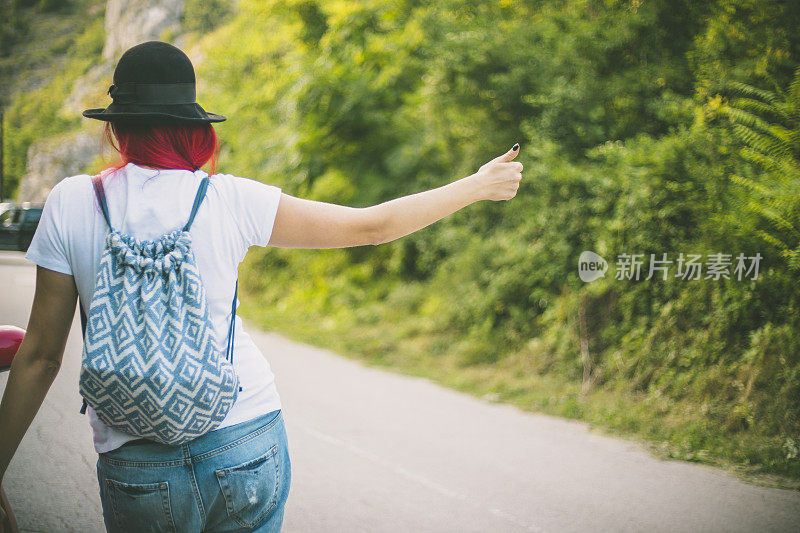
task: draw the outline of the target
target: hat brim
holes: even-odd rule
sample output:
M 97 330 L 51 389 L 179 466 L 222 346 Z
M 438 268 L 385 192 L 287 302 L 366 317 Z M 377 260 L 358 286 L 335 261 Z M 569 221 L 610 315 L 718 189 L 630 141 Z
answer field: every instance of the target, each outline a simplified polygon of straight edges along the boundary
M 107 108 L 87 109 L 82 112 L 83 117 L 105 121 L 114 122 L 139 123 L 213 123 L 226 121 L 226 116 L 206 112 L 198 103 L 184 104 L 163 105 L 149 104 L 127 104 L 111 103 Z

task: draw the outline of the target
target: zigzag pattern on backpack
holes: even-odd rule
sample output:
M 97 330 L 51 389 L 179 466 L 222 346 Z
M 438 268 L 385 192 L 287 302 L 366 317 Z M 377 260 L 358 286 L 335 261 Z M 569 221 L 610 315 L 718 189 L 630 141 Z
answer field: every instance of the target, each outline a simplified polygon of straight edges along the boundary
M 153 241 L 141 241 L 112 229 L 107 238 L 87 319 L 79 387 L 81 394 L 104 424 L 130 434 L 169 444 L 179 444 L 197 437 L 215 428 L 224 418 L 237 399 L 238 381 L 230 361 L 220 356 L 210 317 L 205 291 L 191 246 L 191 236 L 188 230 L 205 192 L 208 178 L 204 178 L 197 195 L 190 220 L 182 230 L 176 230 Z M 104 213 L 108 221 L 104 195 L 98 194 Z

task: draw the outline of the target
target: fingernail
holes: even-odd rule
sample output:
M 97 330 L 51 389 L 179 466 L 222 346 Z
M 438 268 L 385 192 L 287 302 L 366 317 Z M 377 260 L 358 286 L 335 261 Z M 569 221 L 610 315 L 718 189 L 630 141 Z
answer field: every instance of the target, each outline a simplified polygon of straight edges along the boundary
M 512 151 L 515 151 L 519 149 L 519 145 L 518 143 L 514 143 L 516 144 L 512 147 Z

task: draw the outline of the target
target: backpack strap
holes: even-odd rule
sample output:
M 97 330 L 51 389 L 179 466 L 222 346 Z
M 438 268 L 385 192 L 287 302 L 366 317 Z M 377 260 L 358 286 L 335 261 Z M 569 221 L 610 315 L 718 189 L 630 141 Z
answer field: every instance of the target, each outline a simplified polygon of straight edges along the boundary
M 231 318 L 228 335 L 228 344 L 226 352 L 226 358 L 229 359 L 230 363 L 233 364 L 234 334 L 235 332 L 235 326 L 236 304 L 238 289 L 238 280 L 237 278 L 235 289 L 232 305 Z M 242 391 L 242 387 L 240 386 L 238 391 Z
M 193 222 L 199 207 L 205 196 L 208 184 L 209 178 L 205 177 L 201 182 L 197 192 L 189 219 L 185 226 L 184 225 L 183 231 L 189 231 L 190 228 Z
M 92 179 L 96 196 L 102 211 L 104 217 L 110 229 L 114 230 L 111 225 L 104 189 L 101 180 L 101 176 L 97 175 Z M 209 177 L 203 178 L 196 194 L 189 220 L 184 227 L 182 231 L 189 231 L 196 215 L 198 209 L 205 196 L 208 184 Z
M 104 190 L 101 179 L 101 174 L 93 177 L 92 181 L 94 186 L 95 194 L 98 200 L 103 215 L 109 227 L 109 229 L 113 231 L 111 224 L 105 195 Z
M 233 362 L 233 341 L 235 324 L 235 320 L 236 302 L 238 290 L 238 279 L 237 279 L 235 291 L 232 303 L 231 318 L 228 335 L 228 343 L 226 353 L 226 358 Z
M 233 364 L 234 337 L 235 327 L 236 303 L 238 291 L 238 280 L 237 278 L 231 309 L 231 319 L 229 327 L 226 354 L 226 358 Z M 197 191 L 189 219 L 183 229 L 183 231 L 189 231 L 196 215 L 200 205 L 205 197 L 209 181 L 209 177 L 204 177 Z M 243 389 L 240 387 L 240 391 Z
M 95 195 L 101 208 L 102 213 L 110 230 L 111 226 L 104 190 L 101 180 L 101 175 L 98 174 L 92 178 Z M 85 339 L 87 323 L 87 317 L 82 304 L 79 299 L 78 304 L 80 314 L 82 333 L 82 340 L 85 344 Z M 85 414 L 88 405 L 84 397 L 82 400 L 82 406 L 80 410 L 80 414 Z
M 80 316 L 81 320 L 81 324 L 83 336 L 83 342 L 85 342 L 85 337 L 87 321 L 87 317 L 84 311 L 82 303 L 79 301 Z M 86 414 L 87 403 L 84 397 L 82 400 L 82 406 L 80 410 L 80 414 Z

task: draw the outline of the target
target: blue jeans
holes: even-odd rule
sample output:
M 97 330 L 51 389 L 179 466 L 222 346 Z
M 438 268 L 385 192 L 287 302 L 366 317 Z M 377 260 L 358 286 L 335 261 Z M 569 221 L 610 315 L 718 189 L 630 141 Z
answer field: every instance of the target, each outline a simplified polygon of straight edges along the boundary
M 291 471 L 286 434 L 281 411 L 277 410 L 249 421 L 213 431 L 182 445 L 173 446 L 150 442 L 134 442 L 98 456 L 97 470 L 105 527 L 110 532 L 227 532 L 240 531 L 279 532 L 283 521 L 284 506 L 290 487 Z

